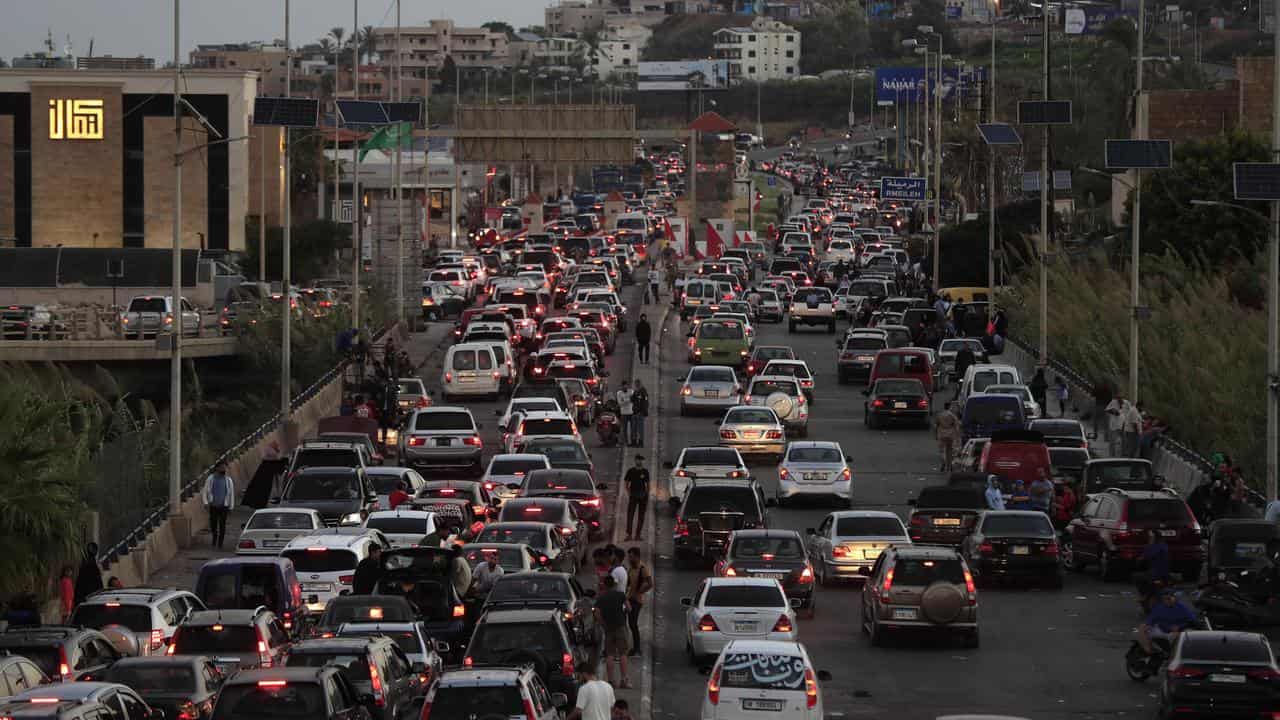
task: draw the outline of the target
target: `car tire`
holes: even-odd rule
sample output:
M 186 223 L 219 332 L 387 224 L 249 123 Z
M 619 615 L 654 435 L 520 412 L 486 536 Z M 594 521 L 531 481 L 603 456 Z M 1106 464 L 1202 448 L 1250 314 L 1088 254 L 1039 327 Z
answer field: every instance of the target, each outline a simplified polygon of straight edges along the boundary
M 1062 543 L 1061 550 L 1063 558 L 1063 565 L 1068 571 L 1075 572 L 1084 572 L 1086 565 L 1078 556 L 1074 551 L 1072 540 L 1068 539 Z
M 883 629 L 875 619 L 872 619 L 869 624 L 869 628 L 868 632 L 871 646 L 875 647 L 885 647 L 887 644 L 887 630 Z
M 789 499 L 778 492 L 775 496 L 775 505 L 779 508 L 783 508 L 787 506 Z
M 979 630 L 976 628 L 967 632 L 963 639 L 963 647 L 970 649 L 976 649 L 980 647 L 980 635 Z
M 1119 569 L 1118 569 L 1110 551 L 1104 549 L 1099 556 L 1099 572 L 1101 579 L 1105 582 L 1110 582 L 1120 580 Z

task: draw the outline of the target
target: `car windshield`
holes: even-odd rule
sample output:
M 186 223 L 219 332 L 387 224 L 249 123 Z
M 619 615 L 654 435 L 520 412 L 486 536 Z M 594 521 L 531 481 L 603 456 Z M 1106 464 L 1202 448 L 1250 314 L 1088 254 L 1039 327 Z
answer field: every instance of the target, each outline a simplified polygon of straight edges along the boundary
M 809 378 L 810 374 L 807 366 L 801 363 L 785 362 L 771 362 L 760 374 L 767 375 L 787 376 L 803 378 Z
M 357 682 L 370 679 L 370 672 L 366 654 L 360 653 L 353 653 L 341 651 L 325 652 L 308 651 L 302 652 L 290 652 L 286 659 L 285 667 L 310 667 L 317 668 L 332 665 L 342 670 L 349 680 Z
M 379 628 L 364 629 L 348 627 L 339 633 L 338 637 L 374 637 L 385 636 L 392 639 L 406 655 L 425 655 L 424 648 L 416 632 L 407 631 L 391 631 Z M 403 622 L 413 622 L 411 618 Z
M 425 517 L 387 516 L 374 516 L 367 519 L 365 526 L 369 528 L 379 530 L 388 534 L 418 534 L 425 535 L 427 531 L 428 521 Z
M 796 382 L 792 381 L 765 379 L 759 379 L 752 383 L 750 394 L 765 397 L 773 393 L 779 392 L 791 396 L 795 396 L 799 394 Z
M 799 291 L 794 295 L 793 302 L 799 304 L 799 303 L 814 305 L 832 302 L 832 296 L 829 290 L 823 289 L 807 289 Z
M 781 592 L 776 586 L 753 584 L 749 585 L 715 584 L 708 589 L 703 605 L 707 607 L 780 607 L 786 604 Z
M 1232 663 L 1246 663 L 1271 664 L 1272 658 L 1265 642 L 1254 636 L 1248 636 L 1227 640 L 1215 633 L 1187 633 L 1183 635 L 1180 651 L 1180 658 L 1183 663 L 1211 664 Z
M 303 448 L 298 451 L 293 466 L 295 470 L 308 467 L 360 467 L 360 460 L 358 451 L 348 448 L 337 449 Z
M 1083 429 L 1080 423 L 1076 422 L 1071 422 L 1051 420 L 1040 421 L 1038 420 L 1031 425 L 1030 429 L 1040 432 L 1046 436 L 1084 437 Z
M 921 374 L 926 372 L 927 366 L 926 359 L 923 354 L 909 353 L 886 353 L 878 356 L 876 370 L 878 374 Z
M 544 599 L 555 600 L 568 598 L 570 594 L 568 582 L 562 578 L 544 573 L 533 573 L 502 577 L 496 582 L 489 594 L 487 602 L 522 599 Z
M 501 475 L 522 476 L 533 470 L 547 468 L 547 463 L 541 459 L 494 459 L 491 464 L 489 471 L 491 475 Z
M 547 530 L 537 527 L 521 527 L 515 528 L 490 525 L 484 528 L 476 538 L 474 542 L 483 543 L 525 544 L 538 551 L 547 550 Z
M 897 537 L 906 535 L 901 522 L 896 518 L 871 516 L 869 517 L 844 517 L 838 518 L 835 524 L 835 536 L 884 536 Z
M 1054 530 L 1047 517 L 1043 513 L 1034 515 L 1003 515 L 999 514 L 989 515 L 984 518 L 981 530 L 984 535 L 991 536 L 1040 537 L 1049 538 L 1054 536 Z
M 523 421 L 520 432 L 524 435 L 574 435 L 576 431 L 572 420 L 565 418 L 542 418 Z
M 297 573 L 320 573 L 335 572 L 354 569 L 357 564 L 356 554 L 348 550 L 337 550 L 317 548 L 286 550 L 280 555 L 293 562 Z
M 108 670 L 105 681 L 123 684 L 143 695 L 159 693 L 191 693 L 196 690 L 195 675 L 192 667 L 185 665 L 166 664 L 149 665 L 131 664 L 124 666 L 116 665 Z
M 1096 474 L 1098 478 L 1105 482 L 1110 481 L 1126 482 L 1131 481 L 1148 481 L 1151 477 L 1150 467 L 1145 463 L 1101 463 L 1091 468 L 1091 473 Z
M 748 519 L 758 518 L 758 500 L 753 490 L 749 487 L 700 487 L 695 485 L 681 509 L 685 517 L 694 517 L 703 512 L 716 513 L 741 513 Z
M 735 540 L 729 553 L 731 557 L 746 559 L 780 560 L 799 559 L 803 557 L 803 547 L 798 538 L 790 537 L 743 537 Z
M 908 586 L 927 586 L 937 581 L 955 584 L 961 584 L 966 581 L 960 559 L 920 559 L 899 557 L 894 565 L 894 584 Z
M 438 687 L 432 700 L 431 707 L 433 714 L 439 713 L 443 718 L 506 718 L 525 714 L 522 696 L 518 687 L 514 685 L 505 685 L 501 686 L 487 685 L 480 687 L 470 684 L 453 687 Z
M 860 350 L 875 351 L 881 350 L 886 348 L 886 342 L 881 338 L 865 337 L 852 337 L 846 340 L 844 349 L 848 351 Z
M 388 495 L 395 490 L 399 483 L 403 480 L 408 487 L 409 481 L 403 477 L 403 474 L 399 472 L 390 473 L 386 472 L 370 472 L 367 477 L 375 492 L 381 495 Z
M 289 484 L 282 498 L 287 501 L 335 501 L 353 500 L 359 498 L 359 488 L 355 477 L 350 475 L 308 474 L 295 476 Z
M 329 603 L 319 621 L 320 626 L 335 628 L 346 622 L 412 622 L 416 619 L 412 615 L 411 606 L 401 602 L 391 602 L 392 599 L 381 596 L 352 596 L 345 596 Z
M 304 718 L 308 720 L 320 720 L 329 717 L 321 685 L 309 682 L 284 682 L 267 684 L 239 684 L 223 689 L 216 705 L 213 720 L 239 720 L 243 718 L 262 718 L 266 720 L 274 720 L 278 718 Z
M 788 454 L 788 460 L 792 462 L 833 463 L 843 463 L 843 458 L 838 449 L 829 447 L 815 447 L 793 446 Z
M 738 453 L 731 449 L 709 448 L 685 449 L 680 465 L 684 467 L 695 466 L 717 466 L 740 467 L 740 462 Z
M 255 651 L 257 640 L 257 629 L 251 626 L 237 626 L 215 625 L 208 626 L 182 625 L 177 632 L 173 647 L 175 654 L 191 655 L 196 654 L 216 655 L 221 652 L 246 653 Z
M 720 680 L 722 687 L 755 690 L 801 690 L 805 687 L 806 667 L 804 659 L 798 656 L 780 655 L 769 653 L 729 653 L 722 659 Z
M 1181 499 L 1151 499 L 1133 500 L 1129 502 L 1127 510 L 1127 518 L 1129 523 L 1158 522 L 1179 523 L 1188 521 L 1189 517 L 1186 505 Z
M 996 394 L 1006 394 L 1018 396 L 1024 402 L 1029 402 L 1031 399 L 1029 389 L 1024 386 L 1002 385 L 992 385 L 987 388 L 985 392 Z
M 736 409 L 730 411 L 724 419 L 723 423 L 727 425 L 736 424 L 777 424 L 777 418 L 773 411 L 766 409 Z
M 474 661 L 495 664 L 509 662 L 512 657 L 533 655 L 541 657 L 553 656 L 559 658 L 565 650 L 563 641 L 556 631 L 556 626 L 549 623 L 482 623 L 477 626 L 467 652 Z
M 1020 414 L 1020 406 L 1015 398 L 1011 398 L 1009 402 L 999 399 L 980 400 L 979 398 L 975 398 L 966 403 L 964 411 L 964 418 L 967 423 L 992 424 L 1006 424 L 1018 422 Z
M 301 513 L 274 512 L 268 511 L 258 511 L 250 519 L 246 529 L 251 530 L 308 530 L 314 528 L 312 515 Z
M 736 322 L 718 321 L 706 321 L 700 325 L 698 335 L 699 339 L 714 340 L 741 340 L 744 336 L 744 329 L 742 325 Z
M 496 557 L 498 565 L 508 572 L 521 570 L 524 565 L 524 557 L 528 556 L 524 550 L 518 547 L 486 547 L 482 548 L 470 547 L 464 547 L 464 556 L 473 568 L 477 567 L 480 563 L 486 562 L 491 557 Z
M 419 395 L 424 394 L 424 388 L 420 380 L 399 380 L 399 394 L 412 394 Z
M 790 348 L 769 347 L 759 348 L 755 351 L 754 359 L 758 361 L 767 361 L 777 359 L 794 359 L 794 355 Z
M 536 472 L 526 476 L 522 490 L 526 492 L 542 490 L 548 491 L 565 490 L 594 490 L 590 475 L 584 472 Z
M 115 602 L 105 602 L 103 603 L 83 603 L 76 608 L 70 621 L 72 625 L 99 629 L 111 625 L 123 626 L 136 633 L 149 632 L 152 628 L 151 609 L 145 605 L 128 605 Z
M 426 413 L 418 413 L 414 423 L 414 429 L 426 431 L 436 430 L 465 431 L 469 432 L 474 430 L 474 425 L 470 413 L 462 412 L 441 411 Z
M 867 281 L 854 281 L 850 286 L 848 293 L 854 296 L 864 296 L 884 294 L 884 283 Z
M 687 379 L 689 383 L 707 382 L 726 383 L 735 383 L 736 377 L 732 370 L 725 368 L 712 368 L 700 367 L 691 370 Z
M 874 389 L 874 393 L 880 395 L 924 395 L 923 385 L 920 381 L 912 380 L 878 380 Z
M 553 466 L 557 463 L 578 463 L 587 461 L 587 457 L 581 445 L 575 442 L 554 444 L 530 443 L 523 448 L 524 452 L 544 455 Z
M 162 298 L 136 298 L 131 301 L 129 308 L 129 312 L 163 313 L 167 311 L 165 300 Z

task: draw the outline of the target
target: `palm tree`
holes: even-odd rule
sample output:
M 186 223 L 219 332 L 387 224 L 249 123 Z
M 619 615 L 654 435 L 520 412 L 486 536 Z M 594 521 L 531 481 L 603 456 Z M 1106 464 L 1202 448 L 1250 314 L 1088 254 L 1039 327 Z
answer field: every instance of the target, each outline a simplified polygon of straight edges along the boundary
M 364 26 L 360 34 L 359 47 L 359 55 L 364 63 L 371 63 L 374 52 L 374 26 Z
M 344 41 L 345 33 L 345 28 L 341 27 L 334 27 L 330 29 L 328 37 L 332 37 L 334 42 L 333 52 L 335 53 L 335 67 L 341 67 L 341 54 L 340 52 L 345 45 Z

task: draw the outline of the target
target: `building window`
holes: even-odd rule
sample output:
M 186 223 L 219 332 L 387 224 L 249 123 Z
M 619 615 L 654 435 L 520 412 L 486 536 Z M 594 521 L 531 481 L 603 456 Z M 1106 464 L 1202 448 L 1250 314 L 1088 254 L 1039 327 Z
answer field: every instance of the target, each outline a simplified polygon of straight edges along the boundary
M 749 35 L 748 37 L 748 41 L 751 42 L 756 42 L 756 36 L 754 35 Z
M 631 65 L 630 64 L 630 58 L 623 58 L 622 61 L 622 65 L 627 66 Z
M 755 74 L 756 70 L 755 66 L 748 66 L 748 74 Z
M 786 40 L 786 42 L 790 42 L 789 43 L 794 41 L 795 36 L 789 34 L 785 36 Z
M 787 50 L 785 54 L 786 58 L 793 58 L 794 56 L 794 51 L 790 50 Z
M 791 66 L 787 66 L 789 67 L 786 67 L 786 74 L 791 75 L 789 74 L 793 74 L 794 70 L 795 69 Z
M 755 58 L 756 56 L 756 51 L 754 50 L 749 50 L 748 53 L 748 57 L 751 58 Z

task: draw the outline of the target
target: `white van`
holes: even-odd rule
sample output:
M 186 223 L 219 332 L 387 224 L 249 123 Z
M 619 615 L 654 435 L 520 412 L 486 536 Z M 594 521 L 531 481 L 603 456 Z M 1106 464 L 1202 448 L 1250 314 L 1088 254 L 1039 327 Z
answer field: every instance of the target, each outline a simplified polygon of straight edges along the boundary
M 969 366 L 962 381 L 957 400 L 957 404 L 961 407 L 971 394 L 983 392 L 989 385 L 1019 385 L 1024 384 L 1017 368 L 1011 365 L 990 363 L 979 363 Z
M 617 215 L 615 223 L 615 229 L 635 231 L 648 240 L 649 235 L 649 229 L 648 220 L 645 214 L 641 213 L 626 213 Z
M 697 307 L 716 303 L 723 298 L 723 293 L 715 281 L 703 279 L 696 279 L 687 281 L 683 289 L 684 293 L 681 308 L 681 316 L 685 321 L 695 312 Z
M 501 390 L 502 372 L 492 347 L 486 343 L 462 343 L 450 347 L 443 362 L 441 381 L 442 394 L 445 402 L 450 402 L 452 398 L 460 396 L 489 395 L 496 396 Z

